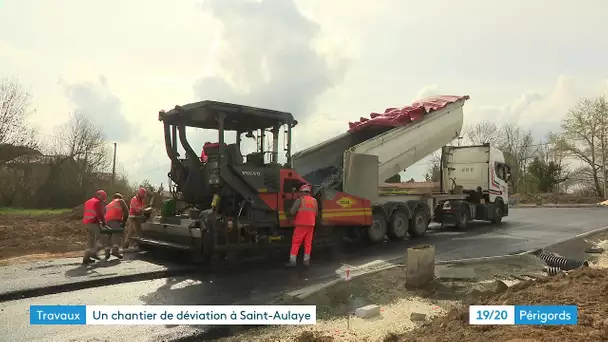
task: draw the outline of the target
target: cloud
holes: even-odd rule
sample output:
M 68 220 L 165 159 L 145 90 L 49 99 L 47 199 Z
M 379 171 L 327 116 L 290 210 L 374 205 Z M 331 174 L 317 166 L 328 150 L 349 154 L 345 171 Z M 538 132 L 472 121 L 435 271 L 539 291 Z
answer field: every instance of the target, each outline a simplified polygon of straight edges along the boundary
M 205 77 L 197 81 L 194 87 L 196 95 L 201 99 L 213 99 L 269 108 L 291 112 L 301 120 L 307 116 L 314 110 L 317 98 L 339 82 L 343 76 L 348 63 L 344 60 L 330 64 L 325 56 L 317 52 L 314 43 L 320 31 L 320 27 L 301 13 L 292 0 L 263 0 L 259 1 L 237 0 L 211 0 L 204 3 L 204 8 L 220 21 L 223 27 L 222 40 L 215 57 L 215 61 L 221 75 Z
M 429 97 L 438 95 L 445 94 L 442 90 L 438 85 L 434 84 L 435 85 L 431 85 L 423 87 L 412 100 L 412 102 L 418 100 Z
M 100 76 L 97 82 L 89 82 L 74 84 L 67 84 L 61 80 L 60 83 L 64 88 L 65 94 L 75 107 L 74 110 L 83 113 L 95 123 L 102 127 L 109 141 L 126 142 L 130 140 L 134 131 L 133 126 L 126 118 L 122 110 L 122 104 L 119 98 L 112 93 L 107 80 L 104 76 Z

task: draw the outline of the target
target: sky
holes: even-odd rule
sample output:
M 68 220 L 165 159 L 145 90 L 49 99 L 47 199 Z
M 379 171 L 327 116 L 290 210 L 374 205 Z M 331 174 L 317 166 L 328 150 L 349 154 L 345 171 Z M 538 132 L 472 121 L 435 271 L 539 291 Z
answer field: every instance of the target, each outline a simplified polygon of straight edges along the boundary
M 333 1 L 313 0 L 151 0 L 107 1 L 57 0 L 0 0 L 0 75 L 15 76 L 32 92 L 36 113 L 29 121 L 42 136 L 53 136 L 73 111 L 81 111 L 104 128 L 109 144 L 117 143 L 118 169 L 135 182 L 146 179 L 156 184 L 166 183 L 168 164 L 158 111 L 205 99 L 234 102 L 291 112 L 300 123 L 294 134 L 295 151 L 314 145 L 348 129 L 348 122 L 391 107 L 402 107 L 422 97 L 441 94 L 468 95 L 472 98 L 465 105 L 465 124 L 485 120 L 517 123 L 530 130 L 539 141 L 550 131 L 558 130 L 562 118 L 579 98 L 608 94 L 608 42 L 608 27 L 605 23 L 608 2 L 602 0 L 566 1 L 417 0 Z M 404 176 L 422 180 L 426 167 L 426 160 L 408 169 Z M 210 139 L 204 132 L 191 132 L 193 147 Z

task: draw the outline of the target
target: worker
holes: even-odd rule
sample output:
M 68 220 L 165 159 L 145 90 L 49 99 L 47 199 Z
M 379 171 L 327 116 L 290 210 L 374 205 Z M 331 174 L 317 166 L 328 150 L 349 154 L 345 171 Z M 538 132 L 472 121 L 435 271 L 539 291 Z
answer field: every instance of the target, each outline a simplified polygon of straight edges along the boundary
M 99 260 L 97 253 L 99 250 L 98 243 L 101 226 L 106 227 L 107 225 L 105 218 L 105 209 L 104 205 L 107 198 L 107 193 L 103 190 L 98 190 L 95 195 L 84 203 L 84 210 L 82 223 L 85 229 L 87 238 L 87 248 L 84 253 L 82 264 L 89 264 L 94 261 L 91 259 Z
M 202 149 L 200 158 L 201 162 L 206 163 L 208 161 L 208 157 L 205 151 L 205 146 L 207 146 L 211 143 L 210 142 L 206 142 L 203 147 Z
M 115 193 L 112 198 L 114 199 L 106 206 L 106 211 L 105 218 L 108 225 L 112 231 L 102 232 L 102 236 L 104 241 L 105 253 L 105 259 L 108 260 L 112 255 L 122 260 L 123 256 L 119 252 L 119 247 L 121 243 L 121 237 L 123 237 L 124 229 L 126 223 L 129 216 L 129 210 L 128 206 L 120 193 Z
M 290 217 L 294 217 L 293 222 L 294 228 L 292 240 L 292 245 L 290 253 L 290 259 L 287 266 L 291 267 L 295 267 L 298 253 L 301 245 L 304 243 L 304 255 L 303 262 L 306 267 L 310 267 L 310 259 L 312 248 L 313 235 L 315 226 L 318 206 L 316 199 L 310 195 L 311 191 L 310 185 L 306 185 L 301 186 L 300 191 L 306 194 L 296 200 L 290 210 Z
M 123 248 L 129 248 L 132 246 L 136 248 L 138 247 L 138 243 L 131 243 L 131 237 L 139 237 L 141 233 L 141 225 L 143 218 L 144 200 L 147 192 L 145 188 L 140 187 L 137 192 L 135 196 L 133 196 L 130 202 L 129 214 L 127 226 L 127 230 L 124 241 Z

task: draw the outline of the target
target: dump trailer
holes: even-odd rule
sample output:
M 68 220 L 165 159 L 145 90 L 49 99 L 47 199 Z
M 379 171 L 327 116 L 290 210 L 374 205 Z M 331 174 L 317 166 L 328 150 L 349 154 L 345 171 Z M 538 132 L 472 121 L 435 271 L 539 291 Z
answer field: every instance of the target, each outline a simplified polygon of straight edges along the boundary
M 442 223 L 453 223 L 464 229 L 472 219 L 500 221 L 508 212 L 508 197 L 506 183 L 508 171 L 502 153 L 488 145 L 444 148 L 441 165 L 441 194 L 382 196 L 378 190 L 379 183 L 414 164 L 459 136 L 462 126 L 464 103 L 469 97 L 443 96 L 419 101 L 402 108 L 389 108 L 383 114 L 373 113 L 371 118 L 350 124 L 346 133 L 293 155 L 291 135 L 298 122 L 289 113 L 214 101 L 204 101 L 176 107 L 168 112 L 159 112 L 159 120 L 163 123 L 167 155 L 171 161 L 170 179 L 173 198 L 164 202 L 162 213 L 143 224 L 141 237 L 136 238 L 143 249 L 154 247 L 186 251 L 197 261 L 208 262 L 257 258 L 270 252 L 289 249 L 294 226 L 288 211 L 299 195 L 299 188 L 305 184 L 312 185 L 312 194 L 319 202 L 313 247 L 332 246 L 344 243 L 377 243 L 388 237 L 395 240 L 404 238 L 408 233 L 415 237 L 424 235 L 431 219 Z M 188 140 L 186 126 L 213 131 L 218 142 L 203 146 L 206 158 L 200 157 Z M 257 150 L 244 156 L 241 152 L 243 139 L 253 139 Z M 284 163 L 279 162 L 279 149 L 286 154 Z M 234 133 L 235 141 L 227 142 L 228 132 Z M 284 135 L 284 146 L 279 146 L 279 138 Z M 179 145 L 185 155 L 181 157 Z
M 425 234 L 431 221 L 452 225 L 465 229 L 472 220 L 485 220 L 499 223 L 504 216 L 508 216 L 508 188 L 509 168 L 505 163 L 503 153 L 487 144 L 478 146 L 446 146 L 460 135 L 463 123 L 463 106 L 469 96 L 439 96 L 418 101 L 404 108 L 389 108 L 382 114 L 373 113 L 370 120 L 362 118 L 358 123 L 351 123 L 348 132 L 293 155 L 293 166 L 309 182 L 370 201 L 374 224 L 370 227 L 363 227 L 363 237 L 372 242 L 382 241 L 386 236 L 395 240 L 404 238 L 408 233 L 414 238 Z M 428 194 L 380 194 L 379 185 L 392 176 L 410 167 L 439 149 L 442 150 L 440 166 L 440 193 Z

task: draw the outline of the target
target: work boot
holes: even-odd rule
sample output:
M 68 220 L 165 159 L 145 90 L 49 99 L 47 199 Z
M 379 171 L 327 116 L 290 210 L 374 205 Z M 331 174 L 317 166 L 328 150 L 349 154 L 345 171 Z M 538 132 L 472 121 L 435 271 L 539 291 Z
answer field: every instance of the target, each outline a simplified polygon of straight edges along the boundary
M 96 262 L 90 258 L 84 257 L 83 258 L 82 264 L 85 265 L 86 265 Z
M 291 268 L 295 268 L 297 266 L 297 262 L 295 257 L 290 257 L 290 258 L 289 262 L 284 266 Z
M 303 265 L 307 268 L 311 267 L 310 266 L 310 260 L 308 259 L 309 260 L 304 260 L 303 263 Z
M 123 259 L 123 255 L 120 254 L 118 250 L 118 248 L 116 248 L 112 250 L 111 255 L 112 255 L 119 259 Z

